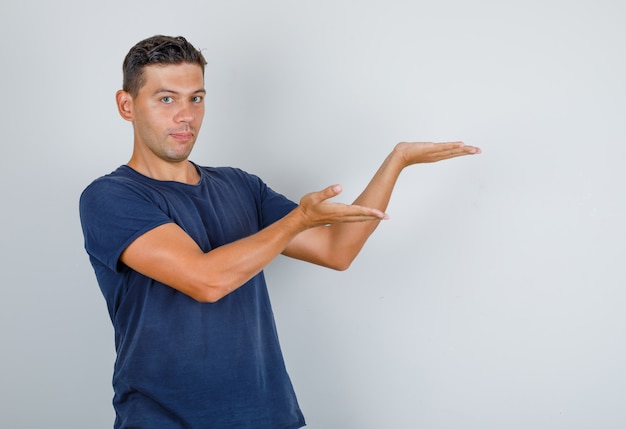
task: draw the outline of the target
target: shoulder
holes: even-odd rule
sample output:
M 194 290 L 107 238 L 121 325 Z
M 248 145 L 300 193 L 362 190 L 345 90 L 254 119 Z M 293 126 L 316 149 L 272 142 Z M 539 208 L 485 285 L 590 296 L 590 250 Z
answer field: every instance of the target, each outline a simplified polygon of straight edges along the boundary
M 216 167 L 204 166 L 196 166 L 201 171 L 203 175 L 212 176 L 218 176 L 234 178 L 257 179 L 259 178 L 255 175 L 250 173 L 240 168 L 228 166 L 220 166 Z
M 108 195 L 117 196 L 128 194 L 141 194 L 150 189 L 149 183 L 145 183 L 145 178 L 126 166 L 122 165 L 112 172 L 96 179 L 89 184 L 83 191 L 81 195 L 81 200 L 93 197 L 104 198 Z
M 87 186 L 80 195 L 79 206 L 81 217 L 93 216 L 104 217 L 115 212 L 126 213 L 140 209 L 144 210 L 148 207 L 158 207 L 162 198 L 159 192 L 127 166 L 122 166 L 112 172 L 96 179 Z
M 84 189 L 83 194 L 86 192 L 88 193 L 93 191 L 94 189 L 98 189 L 109 186 L 123 186 L 127 182 L 132 181 L 130 173 L 125 166 L 122 165 L 112 172 L 105 175 L 99 177 L 94 180 Z
M 202 179 L 212 182 L 213 184 L 221 182 L 235 187 L 244 186 L 249 188 L 258 189 L 266 185 L 258 176 L 236 167 L 225 166 L 215 167 L 197 166 L 201 173 Z

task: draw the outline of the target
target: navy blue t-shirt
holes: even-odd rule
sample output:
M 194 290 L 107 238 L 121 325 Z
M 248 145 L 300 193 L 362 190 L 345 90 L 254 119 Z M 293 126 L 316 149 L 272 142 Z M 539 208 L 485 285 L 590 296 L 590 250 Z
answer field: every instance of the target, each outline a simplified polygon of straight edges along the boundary
M 237 169 L 197 167 L 202 179 L 195 185 L 150 179 L 125 165 L 110 174 L 96 180 L 85 189 L 80 200 L 80 212 L 86 248 L 108 308 L 115 332 L 116 359 L 113 380 L 116 417 L 115 428 L 292 429 L 303 427 L 305 423 L 284 364 L 263 273 L 258 274 L 244 285 L 215 303 L 201 303 L 174 289 L 136 272 L 119 261 L 120 254 L 133 240 L 159 225 L 174 222 L 189 234 L 205 252 L 255 233 L 289 213 L 296 204 L 270 189 L 257 177 Z

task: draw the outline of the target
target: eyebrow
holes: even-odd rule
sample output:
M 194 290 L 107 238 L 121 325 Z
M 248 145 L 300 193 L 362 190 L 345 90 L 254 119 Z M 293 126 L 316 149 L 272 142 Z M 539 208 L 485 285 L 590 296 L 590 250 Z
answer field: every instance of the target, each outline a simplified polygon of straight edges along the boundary
M 172 90 L 165 88 L 161 88 L 157 90 L 156 90 L 153 95 L 157 95 L 165 93 L 170 94 L 180 95 L 180 92 Z M 202 88 L 194 91 L 192 94 L 206 94 L 206 90 Z

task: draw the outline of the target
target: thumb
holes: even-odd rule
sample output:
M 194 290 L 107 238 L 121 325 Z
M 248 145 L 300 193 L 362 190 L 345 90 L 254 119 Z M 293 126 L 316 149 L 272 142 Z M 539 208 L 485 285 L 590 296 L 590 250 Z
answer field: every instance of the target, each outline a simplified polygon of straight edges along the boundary
M 333 197 L 341 193 L 342 189 L 340 185 L 336 184 L 328 187 L 319 191 L 312 192 L 305 195 L 301 198 L 300 203 L 302 205 L 320 204 L 320 203 Z
M 334 197 L 338 195 L 342 192 L 342 188 L 340 184 L 336 184 L 328 187 L 322 191 L 323 197 L 325 200 Z

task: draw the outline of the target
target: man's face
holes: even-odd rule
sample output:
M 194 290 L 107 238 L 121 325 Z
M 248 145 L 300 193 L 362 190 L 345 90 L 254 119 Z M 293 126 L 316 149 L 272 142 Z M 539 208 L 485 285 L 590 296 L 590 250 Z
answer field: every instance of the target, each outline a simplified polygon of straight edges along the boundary
M 187 159 L 195 143 L 204 115 L 204 98 L 205 94 L 203 70 L 198 64 L 183 63 L 181 64 L 160 66 L 152 65 L 144 68 L 144 84 L 132 101 L 132 119 L 135 136 L 135 148 L 143 153 L 146 160 L 157 158 L 170 162 L 179 162 Z

